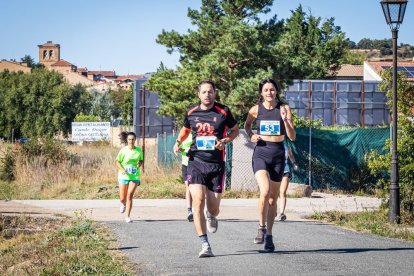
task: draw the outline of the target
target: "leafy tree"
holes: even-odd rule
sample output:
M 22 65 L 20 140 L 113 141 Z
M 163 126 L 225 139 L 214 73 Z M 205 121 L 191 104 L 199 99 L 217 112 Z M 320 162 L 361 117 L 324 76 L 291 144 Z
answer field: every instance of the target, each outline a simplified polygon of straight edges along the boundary
M 352 52 L 348 50 L 346 50 L 344 56 L 339 60 L 341 64 L 361 65 L 362 65 L 366 59 L 366 57 L 364 54 L 356 52 Z
M 282 73 L 284 79 L 324 79 L 329 70 L 337 71 L 340 65 L 340 60 L 347 50 L 347 42 L 345 39 L 345 34 L 341 31 L 340 27 L 334 25 L 334 18 L 330 18 L 323 22 L 320 17 L 316 17 L 305 13 L 300 5 L 296 10 L 292 12 L 292 16 L 286 21 L 285 29 L 276 47 L 276 55 L 281 58 L 276 71 Z
M 0 73 L 0 93 L 1 97 L 0 110 L 0 135 L 8 137 L 13 128 L 22 136 L 34 137 L 37 136 L 48 136 L 50 137 L 59 133 L 67 134 L 70 130 L 72 122 L 77 113 L 82 112 L 88 109 L 88 102 L 90 98 L 84 87 L 80 86 L 71 87 L 64 79 L 60 73 L 43 69 L 33 69 L 32 73 L 28 74 L 12 72 L 7 71 Z
M 121 107 L 121 112 L 120 114 L 122 118 L 126 121 L 128 125 L 132 125 L 133 111 L 133 101 L 134 97 L 133 93 L 134 87 L 135 86 L 131 85 L 129 90 L 125 90 L 125 92 Z M 130 119 L 131 120 L 127 121 L 129 117 Z
M 401 206 L 403 211 L 407 212 L 408 217 L 404 217 L 412 222 L 414 219 L 414 139 L 414 117 L 411 110 L 414 106 L 414 87 L 407 82 L 403 80 L 405 76 L 401 72 L 398 78 L 397 104 L 398 112 L 398 135 L 397 144 L 399 172 L 399 180 L 401 199 Z M 384 195 L 386 195 L 390 182 L 389 174 L 390 174 L 391 154 L 390 150 L 387 154 L 383 155 L 376 153 L 371 154 L 368 164 L 371 170 L 374 175 L 380 175 L 384 176 L 377 185 L 384 190 Z M 380 85 L 380 89 L 387 91 L 388 105 L 392 107 L 392 75 L 391 70 L 384 70 L 382 76 L 384 80 Z M 390 139 L 385 148 L 389 149 L 391 145 Z
M 21 57 L 21 62 L 23 62 L 27 64 L 27 66 L 33 69 L 38 68 L 36 69 L 43 68 L 44 68 L 44 65 L 40 63 L 36 63 L 33 58 L 29 55 L 25 55 L 22 59 Z
M 96 90 L 92 90 L 93 98 L 90 115 L 96 116 L 96 117 L 100 118 L 100 121 L 109 121 L 111 117 L 113 114 L 114 106 L 111 98 L 109 94 L 109 92 L 101 93 Z
M 311 27 L 318 29 L 313 31 L 321 35 L 316 40 L 316 35 L 306 43 L 306 47 L 311 46 L 315 48 L 322 47 L 317 54 L 308 55 L 305 50 L 297 53 L 301 55 L 306 54 L 306 57 L 285 55 L 283 49 L 291 50 L 290 54 L 294 52 L 293 48 L 300 44 L 301 49 L 305 49 L 301 40 L 289 41 L 289 36 L 284 34 L 284 21 L 278 21 L 276 15 L 265 21 L 260 19 L 260 15 L 269 13 L 272 0 L 262 0 L 258 1 L 246 0 L 231 1 L 227 0 L 203 0 L 200 11 L 189 9 L 188 14 L 192 24 L 196 27 L 196 31 L 189 30 L 187 34 L 180 34 L 174 30 L 168 32 L 164 30 L 157 38 L 157 42 L 167 47 L 169 53 L 176 52 L 180 53 L 180 65 L 174 70 L 161 66 L 157 72 L 149 79 L 146 85 L 151 91 L 158 91 L 160 99 L 160 106 L 159 113 L 163 115 L 172 115 L 181 118 L 187 106 L 197 101 L 195 94 L 198 82 L 203 79 L 210 79 L 218 84 L 218 99 L 230 106 L 236 117 L 242 118 L 256 101 L 258 96 L 258 84 L 260 80 L 269 77 L 284 81 L 303 76 L 324 75 L 318 70 L 326 70 L 327 64 L 337 62 L 337 56 L 341 56 L 343 35 L 333 24 L 333 20 L 323 24 L 320 29 L 316 21 Z M 303 64 L 297 64 L 295 60 L 304 60 L 310 58 L 314 59 L 312 70 L 308 68 L 304 70 L 299 69 Z M 306 17 L 299 23 L 306 25 L 308 19 L 314 17 Z
M 81 112 L 80 114 L 76 115 L 75 119 L 74 117 L 74 122 L 99 122 L 101 121 L 99 117 L 92 115 L 86 115 Z
M 26 63 L 28 67 L 33 68 L 35 66 L 35 62 L 33 58 L 29 55 L 25 55 L 22 59 L 21 57 L 21 62 Z

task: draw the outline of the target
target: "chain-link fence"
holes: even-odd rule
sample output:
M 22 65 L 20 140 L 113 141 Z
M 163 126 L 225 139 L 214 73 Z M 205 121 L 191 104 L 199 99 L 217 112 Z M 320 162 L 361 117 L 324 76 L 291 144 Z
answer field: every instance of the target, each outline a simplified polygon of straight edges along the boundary
M 181 155 L 176 156 L 173 151 L 173 147 L 178 136 L 178 133 L 172 134 L 165 133 L 163 134 L 157 134 L 157 151 L 158 149 L 157 155 L 158 165 L 167 168 L 171 168 L 175 165 L 181 164 Z M 233 147 L 232 143 L 226 144 L 226 175 L 225 188 L 227 189 L 231 187 L 232 163 L 232 157 Z M 181 174 L 180 170 L 177 174 Z
M 386 140 L 389 138 L 390 128 L 358 128 L 347 130 L 340 130 L 336 131 L 304 128 L 296 128 L 297 138 L 295 142 L 288 142 L 294 155 L 299 168 L 297 172 L 292 170 L 292 177 L 291 182 L 311 185 L 314 188 L 336 188 L 346 190 L 358 190 L 361 186 L 373 185 L 376 181 L 369 173 L 364 157 L 372 151 L 383 153 Z M 255 145 L 249 141 L 245 132 L 241 129 L 239 137 L 227 145 L 226 154 L 226 187 L 233 190 L 256 191 L 257 187 L 252 168 L 252 156 Z M 157 142 L 158 154 L 158 165 L 171 168 L 175 162 L 181 162 L 180 158 L 174 155 L 173 148 L 177 135 L 165 134 L 158 136 Z

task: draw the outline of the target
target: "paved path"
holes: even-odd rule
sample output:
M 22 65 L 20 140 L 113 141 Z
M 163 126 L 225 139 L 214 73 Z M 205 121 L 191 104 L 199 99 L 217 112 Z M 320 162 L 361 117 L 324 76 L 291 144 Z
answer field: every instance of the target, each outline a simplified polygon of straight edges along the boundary
M 346 212 L 352 212 L 378 208 L 380 200 L 373 198 L 338 196 L 314 193 L 312 198 L 288 199 L 287 221 L 283 223 L 276 223 L 274 228 L 276 249 L 275 253 L 264 253 L 261 246 L 253 244 L 253 239 L 256 234 L 257 222 L 257 199 L 222 200 L 222 205 L 218 233 L 208 235 L 216 258 L 198 259 L 197 255 L 200 249 L 200 245 L 192 224 L 183 219 L 185 215 L 185 200 L 136 200 L 132 215 L 134 222 L 126 225 L 118 211 L 118 202 L 114 200 L 58 200 L 0 201 L 0 212 L 6 214 L 18 213 L 51 214 L 60 213 L 72 216 L 75 210 L 82 211 L 90 218 L 103 222 L 112 229 L 119 242 L 119 248 L 130 260 L 138 265 L 139 275 L 284 275 L 288 274 L 295 275 L 413 275 L 414 243 L 406 242 L 357 233 L 330 225 L 306 220 L 306 216 L 316 212 L 331 210 L 340 210 Z
M 118 212 L 119 204 L 117 200 L 15 200 L 7 202 L 0 200 L 0 210 L 8 210 L 8 212 L 23 212 L 25 211 L 33 213 L 33 209 L 39 211 L 39 208 L 48 209 L 48 213 L 62 213 L 71 216 L 77 211 L 81 210 L 88 216 L 97 221 L 112 221 L 122 218 Z M 289 219 L 302 220 L 316 212 L 322 212 L 332 210 L 336 210 L 346 212 L 357 212 L 366 209 L 375 209 L 379 207 L 381 200 L 376 198 L 368 197 L 360 197 L 341 195 L 335 195 L 320 193 L 313 193 L 311 198 L 289 198 L 287 206 L 286 213 Z M 132 218 L 136 220 L 174 220 L 184 218 L 186 214 L 185 201 L 181 199 L 166 199 L 162 200 L 140 199 L 136 199 L 134 203 L 132 214 Z M 220 219 L 229 219 L 257 220 L 257 199 L 222 199 L 221 208 Z
M 149 220 L 147 221 L 137 221 L 131 224 L 115 222 L 107 222 L 118 238 L 120 245 L 119 249 L 129 257 L 131 261 L 140 265 L 138 275 L 413 275 L 414 243 L 403 242 L 396 240 L 361 234 L 346 230 L 330 225 L 315 222 L 295 221 L 288 221 L 280 223 L 274 225 L 276 252 L 272 253 L 264 253 L 261 245 L 254 244 L 253 240 L 256 234 L 257 222 L 242 220 L 220 220 L 218 233 L 208 235 L 215 257 L 206 259 L 199 259 L 197 255 L 201 247 L 192 224 L 186 221 L 168 220 Z

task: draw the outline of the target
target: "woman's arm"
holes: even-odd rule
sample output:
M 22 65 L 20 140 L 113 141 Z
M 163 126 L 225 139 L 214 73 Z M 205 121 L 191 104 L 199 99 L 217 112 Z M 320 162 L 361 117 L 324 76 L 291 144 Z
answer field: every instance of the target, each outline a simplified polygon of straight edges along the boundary
M 283 120 L 285 125 L 286 133 L 288 137 L 291 141 L 294 141 L 296 138 L 296 132 L 294 128 L 294 124 L 293 123 L 291 110 L 289 106 L 287 105 L 283 105 L 280 110 L 281 112 L 281 116 Z
M 118 169 L 122 171 L 123 174 L 126 174 L 126 171 L 122 166 L 118 160 L 116 160 L 115 163 Z
M 295 158 L 290 148 L 288 148 L 288 156 L 294 167 L 295 172 L 296 171 L 298 170 L 298 166 L 296 162 Z
M 256 143 L 261 139 L 260 135 L 254 134 L 251 128 L 252 125 L 255 120 L 256 120 L 258 111 L 258 105 L 254 105 L 249 111 L 248 115 L 244 124 L 244 128 L 249 138 L 252 142 Z

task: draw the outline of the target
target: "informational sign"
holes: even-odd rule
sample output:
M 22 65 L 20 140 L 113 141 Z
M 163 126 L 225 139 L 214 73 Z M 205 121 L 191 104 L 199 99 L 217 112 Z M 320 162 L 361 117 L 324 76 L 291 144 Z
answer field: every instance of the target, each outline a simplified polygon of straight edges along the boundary
M 110 122 L 72 122 L 72 141 L 78 142 L 79 141 L 94 141 L 109 140 L 111 139 L 110 130 Z

